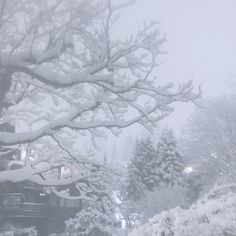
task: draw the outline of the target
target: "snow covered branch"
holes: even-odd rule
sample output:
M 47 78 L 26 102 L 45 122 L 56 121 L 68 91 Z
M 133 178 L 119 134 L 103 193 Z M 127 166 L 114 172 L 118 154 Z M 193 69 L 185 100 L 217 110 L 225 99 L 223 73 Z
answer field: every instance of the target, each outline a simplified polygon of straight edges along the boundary
M 88 1 L 58 0 L 52 1 L 42 0 L 40 4 L 38 0 L 22 1 L 5 1 L 0 10 L 0 101 L 1 123 L 8 122 L 16 125 L 16 133 L 5 131 L 0 131 L 0 146 L 10 146 L 20 144 L 29 145 L 36 154 L 22 158 L 26 165 L 18 170 L 8 170 L 0 172 L 0 181 L 22 181 L 28 179 L 38 184 L 48 186 L 69 185 L 75 182 L 88 181 L 87 185 L 93 186 L 90 177 L 95 175 L 99 176 L 101 165 L 91 165 L 91 161 L 84 161 L 87 156 L 78 152 L 78 143 L 83 137 L 87 138 L 86 143 L 91 142 L 95 144 L 94 139 L 104 137 L 107 129 L 114 133 L 134 124 L 140 124 L 146 128 L 169 115 L 173 109 L 169 106 L 177 101 L 184 102 L 195 101 L 199 96 L 199 90 L 194 94 L 191 82 L 180 85 L 176 90 L 173 85 L 158 86 L 155 79 L 157 70 L 162 58 L 162 52 L 161 47 L 165 41 L 165 37 L 159 31 L 156 23 L 144 24 L 137 34 L 127 39 L 117 39 L 114 33 L 117 13 L 125 7 L 130 7 L 133 0 L 119 6 L 115 1 Z M 57 168 L 72 169 L 70 178 L 48 178 L 48 174 L 52 170 L 58 174 Z M 23 20 L 21 25 L 17 23 L 20 15 Z M 95 168 L 95 174 L 90 170 L 85 168 Z M 81 170 L 85 174 L 80 176 Z M 71 168 L 73 164 L 77 169 Z

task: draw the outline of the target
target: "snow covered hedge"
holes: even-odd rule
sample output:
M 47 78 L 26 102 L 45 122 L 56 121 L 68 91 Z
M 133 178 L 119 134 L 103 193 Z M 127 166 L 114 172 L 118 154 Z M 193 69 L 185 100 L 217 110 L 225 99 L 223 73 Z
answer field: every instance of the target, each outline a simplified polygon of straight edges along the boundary
M 236 235 L 236 195 L 235 186 L 228 186 L 226 192 L 226 188 L 219 188 L 216 190 L 212 191 L 207 195 L 194 204 L 188 209 L 182 209 L 178 207 L 173 209 L 169 211 L 165 211 L 158 215 L 157 215 L 150 219 L 148 223 L 132 231 L 129 236 L 195 236 L 210 236 L 214 235 L 215 236 Z

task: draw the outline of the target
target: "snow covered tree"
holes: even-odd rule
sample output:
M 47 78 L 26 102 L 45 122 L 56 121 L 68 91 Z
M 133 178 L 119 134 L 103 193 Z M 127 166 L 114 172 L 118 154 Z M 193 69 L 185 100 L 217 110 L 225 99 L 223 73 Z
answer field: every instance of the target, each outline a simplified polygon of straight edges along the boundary
M 145 139 L 147 140 L 141 140 L 141 142 L 137 144 L 136 148 L 135 149 L 134 157 L 132 161 L 132 164 L 136 167 L 137 171 L 137 173 L 140 177 L 143 184 L 147 190 L 151 191 L 157 185 L 158 181 L 158 176 L 156 175 L 155 168 L 157 161 L 157 154 L 152 142 L 150 138 Z
M 182 158 L 177 150 L 177 144 L 173 134 L 172 130 L 166 129 L 162 133 L 158 145 L 158 149 L 155 148 L 150 138 L 139 140 L 136 143 L 133 158 L 131 159 L 131 163 L 128 168 L 128 183 L 125 189 L 127 200 L 128 209 L 126 213 L 127 215 L 132 214 L 136 214 L 143 223 L 149 218 L 162 211 L 170 209 L 177 206 L 186 206 L 188 202 L 187 195 L 188 190 L 184 184 L 184 176 L 183 170 L 184 170 Z
M 211 188 L 217 180 L 221 180 L 225 177 L 225 182 L 235 181 L 236 160 L 235 156 L 236 152 L 236 107 L 235 102 L 236 94 L 235 92 L 226 96 L 221 96 L 201 101 L 201 107 L 196 107 L 194 111 L 191 115 L 185 127 L 181 144 L 181 148 L 186 156 L 186 162 L 195 167 L 202 173 L 204 188 Z
M 150 138 L 146 138 L 148 139 L 137 140 L 135 146 L 133 157 L 129 166 L 128 167 L 128 179 L 127 192 L 129 197 L 135 200 L 139 199 L 142 195 L 144 190 L 152 191 L 157 184 L 159 180 L 159 178 L 157 175 L 156 171 L 157 161 L 158 163 L 156 150 L 154 147 Z
M 125 185 L 123 190 L 122 191 L 123 196 L 126 196 L 124 197 L 126 200 L 129 199 L 138 200 L 142 198 L 145 187 L 142 182 L 141 176 L 137 173 L 138 169 L 137 171 L 136 167 L 131 164 L 128 167 L 128 176 L 126 182 L 127 180 L 127 185 Z
M 184 171 L 183 161 L 181 156 L 177 149 L 177 143 L 174 136 L 173 131 L 168 129 L 164 129 L 161 135 L 160 140 L 158 144 L 158 155 L 161 161 L 160 160 L 160 164 L 158 167 L 158 171 L 161 181 L 169 186 L 172 186 L 180 184 L 183 182 L 183 169 Z
M 129 169 L 130 174 L 132 175 L 132 173 L 136 175 L 139 180 L 140 180 L 142 185 L 148 190 L 151 191 L 157 185 L 158 181 L 158 176 L 156 175 L 155 168 L 157 161 L 157 154 L 152 142 L 150 138 L 146 138 L 148 139 L 142 139 L 141 141 L 137 141 L 135 148 L 134 155 L 131 161 L 131 163 Z
M 154 72 L 160 63 L 161 47 L 166 39 L 160 35 L 155 23 L 144 24 L 137 34 L 122 40 L 115 36 L 117 16 L 120 10 L 131 5 L 133 0 L 120 5 L 115 1 L 59 0 L 50 1 L 44 0 L 2 0 L 0 6 L 0 121 L 15 124 L 16 132 L 0 131 L 0 147 L 8 147 L 21 148 L 23 154 L 20 159 L 22 168 L 5 170 L 0 172 L 0 181 L 21 181 L 28 180 L 48 187 L 61 196 L 91 200 L 96 200 L 103 194 L 108 194 L 105 177 L 110 175 L 110 170 L 98 162 L 94 153 L 89 152 L 98 146 L 98 140 L 105 136 L 107 130 L 116 135 L 123 129 L 134 124 L 139 124 L 148 128 L 151 124 L 159 121 L 169 115 L 172 110 L 169 106 L 176 101 L 185 102 L 191 101 L 197 98 L 199 94 L 194 94 L 191 82 L 183 84 L 175 90 L 172 84 L 161 86 L 156 85 Z M 74 183 L 77 190 L 77 196 L 68 196 L 66 191 L 58 191 L 57 186 L 69 186 Z M 151 189 L 154 183 L 145 178 L 146 185 Z
M 140 198 L 144 190 L 153 191 L 156 187 L 161 186 L 169 186 L 169 187 L 183 183 L 183 173 L 184 167 L 182 158 L 177 149 L 177 143 L 174 137 L 172 130 L 166 129 L 162 132 L 158 145 L 158 147 L 156 150 L 150 138 L 142 139 L 141 141 L 137 140 L 136 143 L 133 157 L 129 166 L 128 167 L 128 182 L 127 189 L 128 195 L 133 196 L 133 200 Z

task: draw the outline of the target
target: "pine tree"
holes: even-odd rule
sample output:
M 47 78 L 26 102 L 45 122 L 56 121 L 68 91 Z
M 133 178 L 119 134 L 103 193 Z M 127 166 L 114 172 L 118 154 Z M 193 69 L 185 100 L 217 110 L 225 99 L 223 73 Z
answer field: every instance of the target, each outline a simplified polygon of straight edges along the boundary
M 136 143 L 134 152 L 133 157 L 131 161 L 131 163 L 128 167 L 128 180 L 127 191 L 129 198 L 136 200 L 140 199 L 143 191 L 145 189 L 152 191 L 157 185 L 159 181 L 159 177 L 156 172 L 157 160 L 157 152 L 152 143 L 151 138 L 146 138 L 148 139 L 142 139 L 141 141 L 137 140 Z
M 176 185 L 181 184 L 183 181 L 183 168 L 184 170 L 183 162 L 182 158 L 180 154 L 177 150 L 177 143 L 174 136 L 173 131 L 168 129 L 166 129 L 162 132 L 158 146 L 158 155 L 161 160 L 160 164 L 158 167 L 159 176 L 162 182 L 166 184 L 170 187 Z
M 125 191 L 126 199 L 131 199 L 136 201 L 141 199 L 143 195 L 143 190 L 144 192 L 145 187 L 142 182 L 141 177 L 136 167 L 132 164 L 131 163 L 128 167 L 128 177 L 127 184 L 125 188 Z

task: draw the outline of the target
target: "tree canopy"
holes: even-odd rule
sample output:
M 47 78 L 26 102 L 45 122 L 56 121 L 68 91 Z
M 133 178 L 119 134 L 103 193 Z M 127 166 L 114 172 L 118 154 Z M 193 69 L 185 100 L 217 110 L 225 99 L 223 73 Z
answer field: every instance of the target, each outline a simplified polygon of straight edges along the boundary
M 175 89 L 171 83 L 159 87 L 155 79 L 162 52 L 161 47 L 166 40 L 159 31 L 157 23 L 144 24 L 137 33 L 123 40 L 115 38 L 116 22 L 119 13 L 123 8 L 131 6 L 134 1 L 128 1 L 120 5 L 116 1 L 56 0 L 51 1 L 43 0 L 2 0 L 0 7 L 0 101 L 1 123 L 10 123 L 16 126 L 16 132 L 0 131 L 0 143 L 1 147 L 23 148 L 24 152 L 20 159 L 15 160 L 21 162 L 21 168 L 5 170 L 0 172 L 0 181 L 21 181 L 28 180 L 41 185 L 53 187 L 63 185 L 68 186 L 76 182 L 80 198 L 90 198 L 96 189 L 96 197 L 100 196 L 100 192 L 104 191 L 104 185 L 99 184 L 105 176 L 110 174 L 108 169 L 90 158 L 90 154 L 84 153 L 81 147 L 81 143 L 90 143 L 96 147 L 97 140 L 105 136 L 107 130 L 116 135 L 123 129 L 134 124 L 139 124 L 147 128 L 169 115 L 172 110 L 170 105 L 177 101 L 186 102 L 195 100 L 199 94 L 193 93 L 193 87 L 191 81 L 181 85 Z

